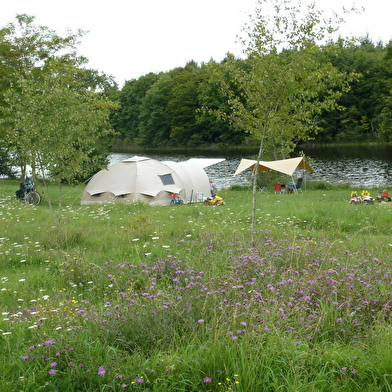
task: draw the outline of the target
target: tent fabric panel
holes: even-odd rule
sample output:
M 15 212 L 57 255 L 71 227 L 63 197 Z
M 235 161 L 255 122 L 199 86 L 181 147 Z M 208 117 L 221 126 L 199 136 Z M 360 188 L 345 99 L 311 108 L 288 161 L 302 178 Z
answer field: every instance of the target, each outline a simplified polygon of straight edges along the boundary
M 188 197 L 189 199 L 195 197 L 195 195 L 201 193 L 206 196 L 210 196 L 210 185 L 207 173 L 206 174 L 205 170 L 196 163 L 188 160 L 188 161 L 182 163 L 182 165 L 187 172 L 192 182 L 192 187 L 189 192 Z
M 235 176 L 240 173 L 250 168 L 254 165 L 256 161 L 248 159 L 242 158 L 234 174 L 234 176 Z
M 160 192 L 146 191 L 140 191 L 139 193 L 147 196 L 156 197 L 156 195 Z
M 149 160 L 150 158 L 138 156 L 133 156 L 135 157 L 128 158 L 120 162 L 127 163 L 133 163 Z
M 281 172 L 289 175 L 292 176 L 294 172 L 297 168 L 301 168 L 307 170 L 311 172 L 314 172 L 310 165 L 307 162 L 303 157 L 296 157 L 298 158 L 293 158 L 268 162 L 266 166 L 273 170 Z
M 234 172 L 234 176 L 240 173 L 249 168 L 253 168 L 251 169 L 253 170 L 257 161 L 248 159 L 241 159 L 241 161 L 235 173 Z M 259 162 L 258 172 L 262 172 L 268 170 L 270 170 L 270 167 L 268 166 L 268 162 L 260 161 Z
M 194 163 L 201 167 L 202 168 L 208 167 L 221 162 L 225 161 L 225 159 L 223 158 L 192 158 L 186 161 L 185 162 L 185 163 L 190 162 L 190 163 Z
M 197 193 L 203 193 L 209 196 L 209 184 L 208 177 L 206 173 L 203 168 L 193 162 L 186 161 L 180 163 L 169 161 L 165 162 L 165 164 L 172 168 L 181 178 L 183 186 L 183 192 L 181 195 L 185 200 L 189 200 Z
M 91 196 L 92 196 L 104 193 L 106 191 L 103 189 L 94 189 L 90 190 L 86 190 L 87 193 Z
M 132 184 L 132 179 L 136 173 L 136 168 L 131 165 L 125 164 L 120 162 L 111 166 L 107 169 L 102 170 L 93 176 L 86 188 L 86 192 L 93 192 L 102 191 L 106 192 L 110 191 L 114 194 L 130 193 L 134 187 Z
M 125 191 L 121 191 L 119 192 L 112 192 L 115 197 L 121 196 L 124 195 L 128 195 L 132 193 L 133 192 Z
M 183 188 L 175 187 L 165 187 L 164 191 L 170 193 L 170 194 L 174 193 L 179 194 L 182 192 Z

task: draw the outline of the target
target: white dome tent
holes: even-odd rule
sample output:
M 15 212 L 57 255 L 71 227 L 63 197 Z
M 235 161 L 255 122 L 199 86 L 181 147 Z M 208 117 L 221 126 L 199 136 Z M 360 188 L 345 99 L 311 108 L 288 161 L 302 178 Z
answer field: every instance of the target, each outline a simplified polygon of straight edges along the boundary
M 102 203 L 114 201 L 122 201 L 135 202 L 140 201 L 155 205 L 169 205 L 172 198 L 172 193 L 179 194 L 185 202 L 191 202 L 202 201 L 204 197 L 210 196 L 210 188 L 209 179 L 203 168 L 224 161 L 224 159 L 200 159 L 194 158 L 184 162 L 173 162 L 169 161 L 163 162 L 145 157 L 134 156 L 117 163 L 95 174 L 88 183 L 82 195 L 81 204 Z

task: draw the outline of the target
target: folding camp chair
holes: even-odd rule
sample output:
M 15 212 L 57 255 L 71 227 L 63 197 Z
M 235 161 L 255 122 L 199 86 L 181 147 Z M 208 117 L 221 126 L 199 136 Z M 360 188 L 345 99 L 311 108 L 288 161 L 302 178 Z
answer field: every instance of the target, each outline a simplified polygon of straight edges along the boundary
M 292 181 L 287 184 L 288 193 L 298 193 L 298 191 L 302 192 L 301 186 L 302 184 L 303 179 L 301 178 L 302 177 L 298 178 L 296 182 Z
M 265 185 L 258 185 L 257 187 L 260 193 L 267 193 L 267 186 Z
M 299 190 L 302 194 L 302 189 L 301 189 L 303 178 L 301 177 L 299 178 L 298 178 L 294 186 L 294 192 L 298 192 Z

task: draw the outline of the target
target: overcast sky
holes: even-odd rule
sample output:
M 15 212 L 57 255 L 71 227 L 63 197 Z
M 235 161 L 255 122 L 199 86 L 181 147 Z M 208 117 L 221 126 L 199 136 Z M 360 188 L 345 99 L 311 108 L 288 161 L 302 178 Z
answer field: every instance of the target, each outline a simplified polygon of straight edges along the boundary
M 121 87 L 125 81 L 153 72 L 167 71 L 176 67 L 183 66 L 189 61 L 207 62 L 211 59 L 218 61 L 222 60 L 227 52 L 239 55 L 243 52 L 236 42 L 236 37 L 254 9 L 257 0 L 114 0 L 110 1 L 76 0 L 59 1 L 53 0 L 10 0 L 2 2 L 0 14 L 0 28 L 14 21 L 15 15 L 25 13 L 36 17 L 36 23 L 57 31 L 60 35 L 64 35 L 68 27 L 73 30 L 82 29 L 88 32 L 80 47 L 80 53 L 88 58 L 90 67 L 114 76 Z M 392 13 L 392 0 L 314 0 L 319 8 L 333 9 L 339 12 L 342 6 L 349 6 L 355 3 L 357 7 L 365 6 L 365 11 L 359 16 L 347 17 L 342 35 L 370 36 L 374 42 L 381 40 L 386 44 L 392 37 L 392 29 L 390 21 Z

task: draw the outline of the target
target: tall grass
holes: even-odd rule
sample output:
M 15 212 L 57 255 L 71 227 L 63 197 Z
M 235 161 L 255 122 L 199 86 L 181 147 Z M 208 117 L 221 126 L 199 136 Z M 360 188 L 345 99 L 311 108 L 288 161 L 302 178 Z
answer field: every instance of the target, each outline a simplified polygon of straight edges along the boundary
M 78 205 L 82 187 L 66 188 L 62 221 L 64 235 L 59 236 L 46 203 L 33 207 L 16 202 L 13 198 L 15 183 L 2 180 L 0 191 L 2 233 L 0 237 L 0 300 L 2 311 L 0 324 L 0 391 L 242 391 L 392 391 L 392 330 L 390 314 L 392 304 L 391 269 L 392 250 L 391 225 L 392 203 L 377 203 L 373 205 L 349 205 L 350 190 L 315 186 L 302 194 L 283 195 L 259 194 L 256 245 L 250 242 L 251 192 L 245 189 L 219 191 L 227 205 L 218 207 L 199 204 L 158 207 L 137 204 Z

